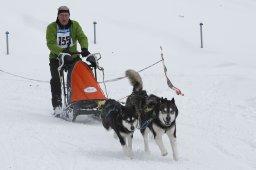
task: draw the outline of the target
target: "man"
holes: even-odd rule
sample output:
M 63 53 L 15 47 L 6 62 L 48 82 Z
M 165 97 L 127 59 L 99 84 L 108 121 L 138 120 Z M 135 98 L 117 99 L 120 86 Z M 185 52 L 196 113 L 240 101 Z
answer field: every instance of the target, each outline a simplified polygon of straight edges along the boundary
M 83 52 L 82 56 L 84 57 L 89 55 L 90 53 L 88 50 L 88 40 L 81 27 L 78 22 L 70 19 L 70 12 L 68 6 L 62 6 L 58 8 L 57 19 L 56 21 L 49 24 L 47 28 L 46 35 L 47 45 L 50 51 L 49 60 L 50 60 L 49 67 L 50 65 L 51 78 L 50 82 L 51 88 L 52 100 L 52 104 L 54 111 L 54 116 L 59 116 L 61 112 L 62 105 L 61 90 L 61 85 L 58 71 L 59 63 L 59 54 L 64 52 L 65 53 L 70 53 L 77 52 L 77 40 L 81 47 L 82 52 Z M 72 60 L 78 60 L 80 59 L 79 55 L 72 55 Z

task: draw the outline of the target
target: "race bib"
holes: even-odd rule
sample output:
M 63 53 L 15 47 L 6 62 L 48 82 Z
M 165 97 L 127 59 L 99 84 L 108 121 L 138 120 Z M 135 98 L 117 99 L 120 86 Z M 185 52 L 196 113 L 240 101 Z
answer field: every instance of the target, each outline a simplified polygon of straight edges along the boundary
M 73 44 L 71 36 L 71 32 L 70 28 L 66 29 L 58 29 L 57 32 L 57 45 L 61 48 L 65 48 L 73 46 Z

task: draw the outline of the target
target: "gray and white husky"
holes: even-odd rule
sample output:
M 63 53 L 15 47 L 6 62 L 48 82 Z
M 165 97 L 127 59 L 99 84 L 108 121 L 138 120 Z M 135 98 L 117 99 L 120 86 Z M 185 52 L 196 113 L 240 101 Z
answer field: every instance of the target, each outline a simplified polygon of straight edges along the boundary
M 148 139 L 148 135 L 151 131 L 153 133 L 154 139 L 159 148 L 161 152 L 162 156 L 166 156 L 168 153 L 163 143 L 162 137 L 164 133 L 167 135 L 170 141 L 172 147 L 173 155 L 173 160 L 178 160 L 177 144 L 176 139 L 176 119 L 178 115 L 178 110 L 173 97 L 172 101 L 165 98 L 161 98 L 154 95 L 147 95 L 146 91 L 143 88 L 143 83 L 139 73 L 133 70 L 127 70 L 126 75 L 130 81 L 131 85 L 133 86 L 133 90 L 132 94 L 128 97 L 126 102 L 126 106 L 134 106 L 138 115 L 138 119 L 140 122 L 140 130 L 143 136 L 144 140 L 144 145 L 145 151 L 149 151 Z

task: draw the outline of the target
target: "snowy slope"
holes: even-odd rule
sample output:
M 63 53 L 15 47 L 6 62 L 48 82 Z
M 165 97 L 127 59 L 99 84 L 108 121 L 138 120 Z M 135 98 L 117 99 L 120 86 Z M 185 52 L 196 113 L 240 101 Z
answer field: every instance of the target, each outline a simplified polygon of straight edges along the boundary
M 256 91 L 256 61 L 255 57 L 256 27 L 254 20 L 256 16 L 256 1 L 250 0 L 221 0 L 217 1 L 201 0 L 178 0 L 138 1 L 132 0 L 123 2 L 117 0 L 99 1 L 101 0 L 87 1 L 76 0 L 70 1 L 55 1 L 10 0 L 1 3 L 0 10 L 0 45 L 0 109 L 0 147 L 0 169 L 24 169 L 28 170 L 41 169 L 81 170 L 88 169 L 160 169 L 225 170 L 256 170 Z M 184 97 L 176 95 L 166 84 L 161 63 L 141 72 L 145 89 L 150 93 L 170 98 L 174 97 L 180 112 L 177 122 L 177 129 L 178 149 L 180 157 L 179 161 L 173 161 L 171 148 L 166 135 L 164 141 L 170 154 L 163 158 L 153 139 L 150 142 L 151 151 L 149 155 L 143 151 L 143 140 L 138 130 L 134 136 L 134 159 L 130 160 L 123 154 L 119 142 L 113 138 L 113 132 L 106 131 L 98 120 L 85 116 L 79 117 L 77 123 L 71 123 L 51 116 L 50 90 L 49 81 L 48 51 L 45 40 L 45 32 L 47 24 L 55 20 L 57 9 L 60 5 L 69 5 L 71 12 L 71 19 L 79 21 L 88 37 L 90 45 L 89 50 L 93 52 L 100 52 L 102 56 L 101 64 L 105 69 L 105 80 L 123 76 L 126 69 L 131 69 L 139 70 L 160 60 L 160 46 L 162 46 L 166 64 L 171 81 L 185 93 Z M 119 99 L 129 94 L 132 89 L 127 79 L 106 84 L 110 98 Z M 5 31 L 10 31 L 10 55 L 6 55 L 5 38 Z M 199 25 L 203 22 L 204 48 L 200 49 Z M 97 45 L 93 44 L 93 21 L 97 21 Z M 33 79 L 45 81 L 45 82 L 32 81 L 4 73 L 6 72 Z

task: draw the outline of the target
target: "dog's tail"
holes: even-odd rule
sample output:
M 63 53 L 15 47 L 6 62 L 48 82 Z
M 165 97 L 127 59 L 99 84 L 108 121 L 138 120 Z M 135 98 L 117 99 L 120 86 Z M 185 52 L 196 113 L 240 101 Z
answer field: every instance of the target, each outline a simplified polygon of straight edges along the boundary
M 143 89 L 143 83 L 141 77 L 137 71 L 130 69 L 126 71 L 125 74 L 128 78 L 130 82 L 133 87 L 133 91 L 139 91 Z

